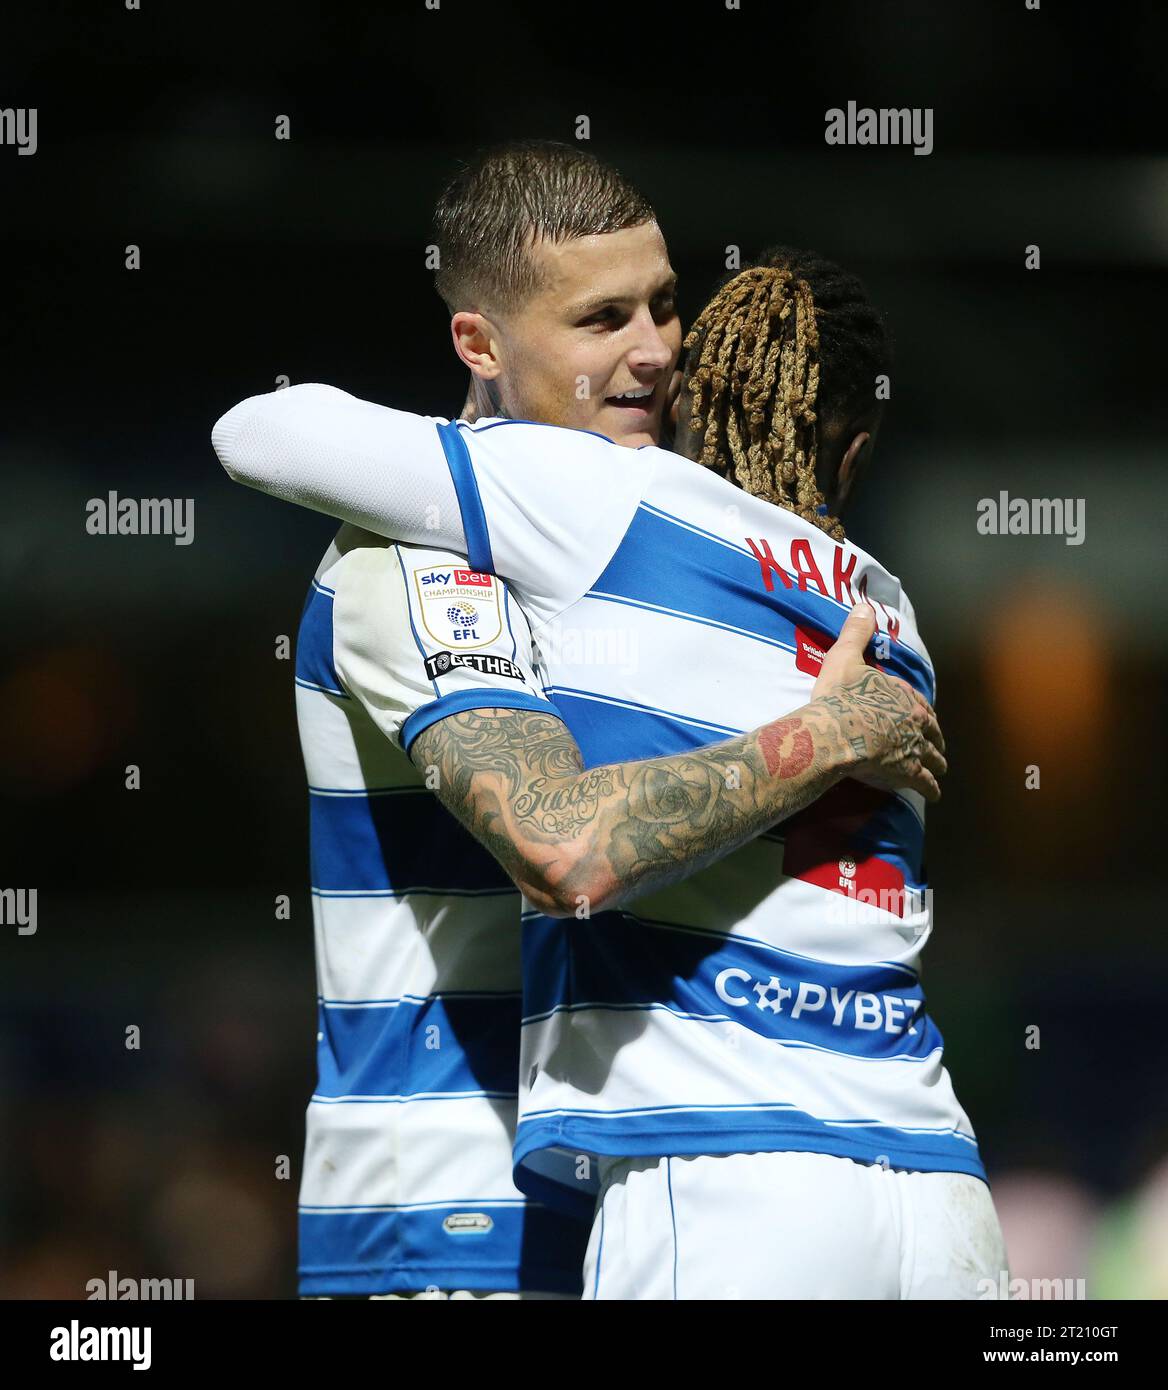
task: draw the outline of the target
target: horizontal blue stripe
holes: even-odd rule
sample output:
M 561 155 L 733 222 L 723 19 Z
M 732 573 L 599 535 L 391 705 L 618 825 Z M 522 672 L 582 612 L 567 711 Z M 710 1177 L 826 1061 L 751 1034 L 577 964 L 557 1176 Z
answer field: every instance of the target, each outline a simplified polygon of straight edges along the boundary
M 313 580 L 304 604 L 296 643 L 295 664 L 295 683 L 306 688 L 322 690 L 327 693 L 346 696 L 334 663 L 333 630 L 333 591 L 325 589 Z
M 794 961 L 818 959 L 778 947 L 760 937 L 751 936 L 734 931 L 695 926 L 658 917 L 654 917 L 628 909 L 619 909 L 625 918 L 652 927 L 702 937 L 714 942 L 738 940 Z M 876 964 L 901 975 L 905 980 L 916 981 L 920 979 L 920 971 L 902 962 L 886 960 L 863 963 L 867 965 Z M 530 907 L 521 913 L 521 922 L 525 924 L 536 919 L 547 919 L 536 909 Z
M 546 1148 L 563 1149 L 579 1154 L 598 1154 L 617 1157 L 682 1156 L 761 1152 L 806 1152 L 826 1154 L 907 1171 L 966 1173 L 987 1181 L 975 1140 L 949 1132 L 915 1132 L 887 1125 L 843 1125 L 826 1122 L 793 1107 L 767 1109 L 748 1107 L 701 1107 L 663 1114 L 627 1113 L 606 1119 L 599 1113 L 544 1116 L 520 1120 L 514 1152 L 516 1185 L 522 1190 L 583 1216 L 591 1202 L 565 1182 L 557 1194 L 546 1175 L 531 1170 L 526 1161 Z
M 733 736 L 738 731 L 717 731 L 712 726 L 683 721 L 667 711 L 629 705 L 618 705 L 554 686 L 548 689 L 551 700 L 580 749 L 586 767 L 665 756 L 707 746 Z
M 630 909 L 620 909 L 621 914 L 626 918 L 648 927 L 698 936 L 714 944 L 736 941 L 750 945 L 770 954 L 777 960 L 785 959 L 796 964 L 805 961 L 815 964 L 821 959 L 777 946 L 761 937 L 748 935 L 738 930 L 731 931 L 702 927 L 652 916 Z M 883 960 L 863 962 L 863 966 L 876 965 L 886 968 L 906 981 L 917 981 L 920 977 L 919 971 L 903 963 Z M 533 909 L 520 915 L 524 923 L 542 916 L 537 910 Z M 847 964 L 839 968 L 851 968 Z
M 589 1016 L 583 1026 L 593 1029 L 596 1025 L 596 1016 L 608 1013 L 639 1013 L 664 1012 L 681 1021 L 711 1024 L 728 1029 L 735 1027 L 735 1018 L 722 1015 L 687 1013 L 670 1004 L 658 1003 L 615 1004 L 581 1002 L 551 1010 L 548 1015 L 526 1019 L 525 1024 L 537 1023 L 550 1016 L 576 1014 Z M 775 1036 L 768 1039 L 776 1046 L 796 1051 L 815 1052 L 879 1065 L 888 1060 L 880 1054 L 866 1055 L 801 1039 L 789 1039 Z M 895 1059 L 898 1065 L 931 1064 L 944 1050 L 939 1041 L 933 1050 L 918 1056 L 898 1055 Z M 911 1009 L 897 1010 L 897 1019 L 910 1019 L 919 1030 L 919 1020 L 913 1019 Z M 720 1043 L 732 1043 L 729 1035 L 725 1032 L 713 1035 Z
M 751 553 L 744 544 L 730 541 L 699 526 L 690 519 L 680 518 L 657 505 L 641 500 L 640 507 L 645 511 L 662 519 L 689 530 L 706 539 L 744 554 Z
M 310 794 L 310 833 L 312 884 L 318 894 L 403 894 L 413 889 L 452 891 L 513 891 L 513 884 L 496 861 L 432 794 L 424 798 L 391 796 L 363 798 Z
M 604 1121 L 665 1115 L 670 1118 L 677 1116 L 744 1113 L 749 1112 L 758 1115 L 774 1112 L 801 1115 L 799 1108 L 788 1102 L 757 1102 L 745 1103 L 634 1106 L 611 1110 L 582 1107 L 558 1107 L 529 1111 L 527 1121 L 562 1116 L 577 1116 Z M 931 1138 L 947 1136 L 955 1138 L 972 1147 L 975 1143 L 974 1137 L 950 1126 L 895 1126 L 864 1118 L 832 1118 L 815 1121 L 829 1128 L 876 1129 L 894 1130 L 899 1135 L 924 1135 Z
M 664 605 L 626 598 L 592 589 L 584 596 L 595 601 L 633 607 L 646 611 L 729 632 L 768 645 L 792 655 L 796 649 L 782 640 L 772 637 L 766 637 L 726 622 L 692 614 Z
M 917 670 L 920 683 L 909 681 L 932 701 L 935 697 L 935 675 L 930 664 L 922 654 L 898 640 L 899 658 Z M 735 545 L 685 519 L 677 517 L 661 508 L 642 502 L 641 508 L 665 521 L 692 531 L 708 540 L 727 546 L 750 558 L 753 564 L 758 565 L 758 561 L 747 545 Z M 809 591 L 815 599 L 835 604 L 840 611 L 840 627 L 850 612 L 852 604 L 819 593 L 817 588 Z M 806 585 L 811 582 L 788 570 L 783 570 L 795 586 Z M 826 571 L 822 576 L 825 584 L 833 581 Z M 882 669 L 893 669 L 890 661 L 882 663 Z M 758 545 L 767 537 L 752 537 Z M 838 637 L 838 626 L 830 630 Z M 783 581 L 775 580 L 780 587 Z M 853 590 L 857 599 L 861 596 Z
M 710 1019 L 719 1027 L 741 1027 L 775 1041 L 802 1044 L 865 1059 L 922 1059 L 942 1047 L 941 1034 L 924 1010 L 924 996 L 919 982 L 881 964 L 840 966 L 796 956 L 785 960 L 780 952 L 742 940 L 662 932 L 618 911 L 599 914 L 586 923 L 540 917 L 524 923 L 524 1026 L 562 1009 L 665 1007 L 686 1019 Z M 737 1004 L 722 999 L 714 982 L 727 969 L 746 973 L 722 977 L 722 988 Z M 804 1004 L 797 1019 L 792 1016 L 805 983 Z
M 813 628 L 834 641 L 851 609 L 813 589 L 785 588 L 777 577 L 770 593 L 766 590 L 759 562 L 748 549 L 731 545 L 661 511 L 642 505 L 604 572 L 592 586 L 596 592 L 646 605 L 664 605 L 708 622 L 725 623 L 794 649 L 796 624 Z M 881 668 L 904 679 L 931 699 L 934 688 L 933 672 L 921 656 L 899 641 L 891 641 Z M 831 574 L 823 575 L 825 583 L 831 584 Z
M 484 1091 L 505 1095 L 517 1092 L 521 1003 L 517 994 L 431 997 L 420 1002 L 354 1008 L 318 1003 L 318 1097 L 360 1096 L 369 1097 Z
M 712 735 L 722 740 L 745 732 L 734 726 L 725 726 L 657 706 L 583 689 L 559 685 L 553 685 L 547 688 L 550 695 L 585 700 L 624 712 L 652 715 L 696 730 L 703 735 Z
M 546 714 L 556 715 L 549 701 L 541 698 L 525 688 L 509 689 L 491 686 L 461 690 L 442 695 L 437 699 L 417 708 L 404 722 L 401 732 L 401 745 L 408 752 L 413 742 L 426 728 L 452 715 L 476 709 L 504 708 L 527 709 Z
M 428 1288 L 539 1292 L 579 1295 L 590 1220 L 570 1217 L 538 1205 L 468 1201 L 440 1208 L 401 1208 L 374 1211 L 302 1210 L 299 1214 L 299 1290 L 302 1295 L 401 1293 Z M 449 1215 L 483 1213 L 491 1216 L 492 1228 L 487 1233 L 451 1234 L 442 1225 Z

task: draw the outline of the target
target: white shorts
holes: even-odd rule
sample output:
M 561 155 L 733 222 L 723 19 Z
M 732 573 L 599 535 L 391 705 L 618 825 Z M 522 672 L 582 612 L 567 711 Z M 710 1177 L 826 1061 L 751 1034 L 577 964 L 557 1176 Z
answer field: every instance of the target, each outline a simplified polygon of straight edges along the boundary
M 893 1170 L 828 1155 L 782 1152 L 716 1156 L 601 1159 L 599 1199 L 584 1266 L 585 1299 L 975 1299 L 986 1294 L 982 1280 L 991 1280 L 995 1294 L 1007 1263 L 1003 1238 L 987 1185 L 971 1175 Z

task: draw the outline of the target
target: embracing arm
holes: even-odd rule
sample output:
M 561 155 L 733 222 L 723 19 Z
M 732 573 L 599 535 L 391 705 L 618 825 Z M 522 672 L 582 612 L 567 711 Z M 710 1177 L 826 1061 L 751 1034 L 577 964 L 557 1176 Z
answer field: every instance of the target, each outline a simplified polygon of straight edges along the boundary
M 212 444 L 223 468 L 235 482 L 338 518 L 381 535 L 465 553 L 467 547 L 460 509 L 435 420 L 362 400 L 325 384 L 305 383 L 243 400 L 220 418 L 212 429 Z
M 586 592 L 623 538 L 657 464 L 658 449 L 628 450 L 589 432 L 518 421 L 501 430 L 488 421 L 475 428 L 374 404 L 327 385 L 304 384 L 246 399 L 224 415 L 212 430 L 212 444 L 230 478 L 270 495 L 331 515 L 375 534 L 466 556 L 471 570 L 498 575 L 510 584 L 534 621 L 548 622 Z
M 881 786 L 912 786 L 934 800 L 945 765 L 940 734 L 930 707 L 902 683 L 862 666 L 860 674 L 844 683 L 829 683 L 826 692 L 784 717 L 736 738 L 681 754 L 585 769 L 580 752 L 564 725 L 554 715 L 514 709 L 481 709 L 450 716 L 423 730 L 409 752 L 417 767 L 438 769 L 437 794 L 450 811 L 489 849 L 532 903 L 553 917 L 606 910 L 632 897 L 668 886 L 717 860 L 777 822 L 803 809 L 846 776 L 857 776 Z M 868 618 L 857 615 L 855 632 L 867 631 Z

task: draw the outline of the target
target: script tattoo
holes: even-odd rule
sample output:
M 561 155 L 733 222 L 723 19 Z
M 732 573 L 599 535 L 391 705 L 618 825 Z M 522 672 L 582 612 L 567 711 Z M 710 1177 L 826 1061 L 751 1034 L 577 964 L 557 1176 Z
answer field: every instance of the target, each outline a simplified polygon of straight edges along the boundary
M 438 794 L 443 803 L 495 857 L 517 883 L 533 893 L 539 881 L 567 886 L 574 866 L 563 845 L 577 840 L 596 819 L 603 799 L 613 792 L 610 768 L 585 771 L 579 749 L 561 721 L 553 716 L 518 710 L 481 710 L 453 715 L 425 729 L 412 744 L 411 757 L 418 767 L 439 767 Z
M 596 817 L 602 798 L 613 793 L 612 769 L 602 768 L 586 772 L 565 784 L 551 783 L 545 778 L 537 778 L 514 799 L 514 808 L 518 819 L 545 833 L 577 835 Z
M 898 787 L 918 774 L 927 742 L 922 721 L 935 719 L 907 688 L 877 672 L 869 672 L 760 729 L 724 742 L 664 757 L 586 768 L 578 746 L 557 716 L 525 710 L 487 709 L 454 714 L 422 731 L 410 751 L 416 766 L 439 768 L 438 795 L 450 811 L 488 848 L 529 896 L 562 909 L 573 893 L 610 906 L 631 892 L 661 888 L 716 860 L 779 821 L 803 809 L 843 777 L 856 774 L 874 786 Z
M 839 742 L 833 720 L 822 716 L 819 749 L 805 720 L 791 717 L 752 735 L 670 757 L 585 769 L 577 745 L 558 718 L 523 711 L 483 710 L 454 715 L 422 731 L 410 752 L 417 766 L 438 765 L 440 799 L 518 879 L 533 864 L 557 878 L 557 887 L 595 885 L 598 872 L 606 887 L 623 893 L 636 886 L 661 887 L 729 851 L 780 817 L 801 808 L 831 784 L 833 745 Z M 780 798 L 773 785 L 776 769 L 788 784 Z M 579 852 L 572 857 L 570 843 L 579 841 Z

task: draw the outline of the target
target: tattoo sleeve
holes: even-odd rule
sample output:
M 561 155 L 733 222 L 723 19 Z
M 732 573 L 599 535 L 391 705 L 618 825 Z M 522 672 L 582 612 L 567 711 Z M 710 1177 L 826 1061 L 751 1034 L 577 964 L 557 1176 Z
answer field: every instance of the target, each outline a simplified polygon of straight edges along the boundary
M 586 769 L 575 741 L 558 717 L 523 710 L 485 709 L 452 715 L 424 730 L 412 744 L 411 759 L 422 769 L 437 768 L 439 797 L 450 811 L 489 849 L 533 904 L 557 916 L 575 912 L 582 899 L 591 913 L 677 881 L 720 858 L 776 822 L 804 808 L 846 775 L 861 757 L 853 739 L 863 739 L 862 728 L 845 733 L 843 716 L 823 697 L 749 734 L 687 753 Z

